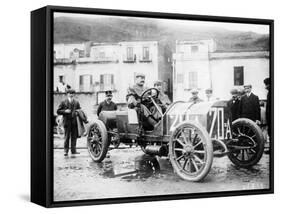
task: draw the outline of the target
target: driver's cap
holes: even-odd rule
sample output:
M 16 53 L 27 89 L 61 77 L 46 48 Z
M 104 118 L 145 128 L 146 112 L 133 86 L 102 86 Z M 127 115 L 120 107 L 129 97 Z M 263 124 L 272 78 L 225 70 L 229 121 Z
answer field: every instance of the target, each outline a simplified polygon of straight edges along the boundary
M 68 94 L 75 94 L 75 90 L 73 89 L 69 89 L 65 92 Z
M 136 79 L 137 77 L 141 77 L 145 78 L 145 74 L 143 73 L 138 72 L 137 74 L 136 72 Z
M 239 92 L 239 90 L 235 88 L 231 89 L 230 93 L 233 95 L 237 95 Z
M 112 96 L 112 91 L 111 90 L 107 90 L 106 92 L 105 90 L 105 96 L 107 97 Z
M 199 93 L 198 89 L 195 88 L 191 90 L 191 94 L 198 94 Z
M 250 84 L 246 84 L 245 83 L 244 88 L 252 88 L 252 85 Z
M 154 86 L 158 85 L 162 85 L 162 81 L 160 80 L 158 80 L 154 82 Z

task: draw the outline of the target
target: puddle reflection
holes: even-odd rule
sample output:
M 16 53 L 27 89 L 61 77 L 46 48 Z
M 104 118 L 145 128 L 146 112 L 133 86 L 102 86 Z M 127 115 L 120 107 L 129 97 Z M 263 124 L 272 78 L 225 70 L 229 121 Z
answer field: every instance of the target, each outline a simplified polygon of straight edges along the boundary
M 103 177 L 110 178 L 115 178 L 119 177 L 124 180 L 129 181 L 137 179 L 139 180 L 143 180 L 156 175 L 160 173 L 160 165 L 156 157 L 145 154 L 138 156 L 133 160 L 135 161 L 131 162 L 115 162 L 108 158 L 107 158 L 102 162 L 100 163 L 90 162 L 90 166 L 92 167 L 92 170 L 97 170 L 99 175 L 102 175 Z

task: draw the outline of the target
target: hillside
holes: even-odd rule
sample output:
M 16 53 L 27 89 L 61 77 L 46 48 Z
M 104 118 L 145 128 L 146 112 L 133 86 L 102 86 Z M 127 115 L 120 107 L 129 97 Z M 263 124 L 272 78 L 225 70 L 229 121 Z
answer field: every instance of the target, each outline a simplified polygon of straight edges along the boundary
M 124 18 L 120 19 L 110 18 L 95 19 L 60 17 L 56 17 L 54 24 L 54 43 L 73 43 L 90 41 L 97 42 L 110 42 L 133 41 L 143 41 L 150 40 L 159 41 L 159 43 L 173 51 L 175 42 L 177 40 L 188 40 L 213 39 L 216 41 L 218 51 L 241 50 L 269 50 L 269 36 L 250 32 L 231 31 L 221 28 L 201 27 L 187 27 L 183 28 L 174 24 L 169 25 L 157 22 L 157 20 L 144 20 L 132 18 Z

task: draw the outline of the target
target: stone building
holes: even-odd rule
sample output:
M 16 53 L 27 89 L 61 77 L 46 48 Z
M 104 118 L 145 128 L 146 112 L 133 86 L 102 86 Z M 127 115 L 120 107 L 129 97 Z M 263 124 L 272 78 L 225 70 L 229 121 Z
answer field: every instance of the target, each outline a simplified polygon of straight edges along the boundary
M 199 89 L 199 96 L 205 99 L 204 95 L 205 89 L 212 88 L 214 96 L 223 100 L 229 99 L 230 95 L 230 90 L 235 87 L 243 87 L 244 84 L 252 84 L 254 93 L 258 95 L 261 99 L 265 99 L 267 91 L 264 88 L 263 80 L 267 77 L 269 77 L 269 51 L 255 51 L 251 50 L 235 51 L 217 51 L 215 40 L 202 40 L 198 41 L 176 41 L 176 53 L 173 54 L 173 96 L 174 100 L 188 100 L 190 96 L 190 90 L 194 88 Z

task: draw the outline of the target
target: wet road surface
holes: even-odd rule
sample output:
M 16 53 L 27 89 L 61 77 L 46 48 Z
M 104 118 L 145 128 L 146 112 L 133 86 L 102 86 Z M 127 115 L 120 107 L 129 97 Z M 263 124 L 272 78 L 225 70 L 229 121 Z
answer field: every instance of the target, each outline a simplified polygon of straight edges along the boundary
M 106 198 L 158 195 L 206 192 L 210 192 L 255 189 L 265 189 L 269 188 L 269 155 L 264 154 L 259 163 L 250 170 L 236 167 L 231 163 L 227 157 L 219 158 L 214 158 L 212 168 L 207 177 L 201 182 L 191 182 L 185 181 L 178 177 L 173 171 L 171 164 L 167 158 L 156 158 L 160 168 L 153 165 L 142 170 L 136 171 L 139 167 L 139 161 L 146 157 L 139 147 L 130 147 L 120 144 L 121 149 L 110 150 L 107 156 L 102 163 L 96 163 L 92 161 L 86 149 L 84 149 L 86 139 L 80 139 L 77 146 L 80 154 L 76 155 L 63 156 L 63 149 L 60 149 L 62 144 L 62 140 L 55 139 L 54 154 L 54 201 L 77 200 Z

